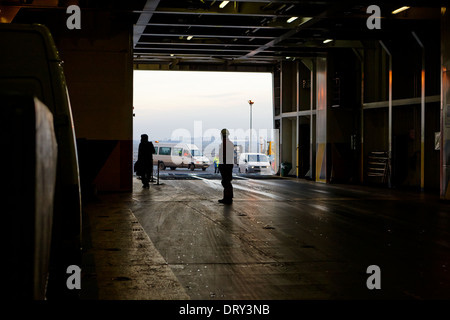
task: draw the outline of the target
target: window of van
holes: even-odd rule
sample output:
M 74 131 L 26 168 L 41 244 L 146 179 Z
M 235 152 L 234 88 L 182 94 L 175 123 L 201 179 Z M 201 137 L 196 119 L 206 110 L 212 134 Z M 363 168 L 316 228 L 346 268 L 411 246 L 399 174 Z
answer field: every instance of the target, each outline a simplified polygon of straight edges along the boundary
M 171 147 L 160 147 L 159 154 L 160 155 L 170 155 L 171 153 Z
M 182 154 L 183 149 L 181 148 L 173 148 L 172 152 L 172 156 L 181 156 Z
M 268 162 L 268 160 L 266 156 L 264 155 L 249 155 L 248 157 L 248 161 L 251 162 Z
M 200 150 L 192 149 L 190 151 L 192 155 L 192 156 L 196 157 L 197 156 L 202 156 L 202 152 Z
M 158 148 L 160 147 L 157 146 L 153 148 L 155 149 L 155 150 L 153 154 L 158 154 Z

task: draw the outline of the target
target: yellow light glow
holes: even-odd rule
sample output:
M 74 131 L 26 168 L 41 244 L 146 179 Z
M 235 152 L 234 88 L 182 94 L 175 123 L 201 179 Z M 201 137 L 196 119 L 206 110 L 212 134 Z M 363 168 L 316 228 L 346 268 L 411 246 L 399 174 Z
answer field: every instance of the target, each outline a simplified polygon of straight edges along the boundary
M 220 8 L 224 8 L 229 2 L 230 1 L 222 1 L 222 2 L 219 6 Z
M 392 10 L 392 14 L 396 14 L 406 10 L 410 8 L 409 6 L 404 6 L 402 7 L 397 9 L 393 11 Z
M 333 39 L 327 39 L 322 42 L 325 44 L 333 41 Z
M 288 23 L 290 23 L 296 20 L 297 19 L 299 18 L 297 17 L 292 17 L 288 19 L 287 22 Z

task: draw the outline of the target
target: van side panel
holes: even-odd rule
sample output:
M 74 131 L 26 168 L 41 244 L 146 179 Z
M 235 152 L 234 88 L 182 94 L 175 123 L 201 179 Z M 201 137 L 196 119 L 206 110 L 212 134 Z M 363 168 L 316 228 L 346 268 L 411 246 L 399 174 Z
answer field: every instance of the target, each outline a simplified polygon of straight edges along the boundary
M 54 214 L 52 236 L 52 246 L 50 264 L 49 292 L 55 292 L 55 297 L 68 292 L 65 282 L 66 278 L 65 270 L 69 264 L 81 265 L 81 198 L 77 151 L 75 145 L 75 135 L 70 104 L 63 71 L 59 57 L 48 29 L 41 25 L 0 24 L 0 78 L 0 93 L 13 94 L 11 93 L 29 94 L 35 96 L 45 104 L 53 115 L 54 128 L 58 147 L 58 158 L 54 204 Z
M 200 168 L 204 170 L 210 165 L 208 159 L 203 156 L 201 157 L 193 157 L 190 150 L 199 150 L 195 145 L 191 145 L 183 143 L 157 143 L 153 144 L 160 149 L 158 155 L 155 155 L 153 161 L 155 165 L 158 164 L 158 161 L 163 161 L 166 167 L 179 168 L 191 168 L 192 171 L 195 168 Z

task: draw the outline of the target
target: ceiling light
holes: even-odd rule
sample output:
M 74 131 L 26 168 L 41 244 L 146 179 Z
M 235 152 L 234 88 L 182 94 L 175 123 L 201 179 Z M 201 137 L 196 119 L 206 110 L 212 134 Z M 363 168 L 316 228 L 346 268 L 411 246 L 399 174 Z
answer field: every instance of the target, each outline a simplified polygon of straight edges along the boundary
M 288 19 L 287 22 L 288 23 L 290 23 L 296 20 L 297 19 L 299 18 L 297 17 L 292 17 Z
M 193 37 L 194 36 L 189 36 L 188 35 L 187 40 L 191 40 Z
M 410 8 L 411 7 L 405 6 L 402 7 L 397 9 L 393 11 L 392 10 L 392 14 L 396 14 L 406 10 Z
M 313 18 L 309 17 L 303 17 L 301 20 L 300 24 L 299 25 L 299 26 L 311 20 Z
M 322 42 L 325 44 L 333 41 L 333 39 L 327 39 Z
M 219 6 L 220 8 L 224 8 L 229 2 L 230 1 L 222 1 L 222 2 Z

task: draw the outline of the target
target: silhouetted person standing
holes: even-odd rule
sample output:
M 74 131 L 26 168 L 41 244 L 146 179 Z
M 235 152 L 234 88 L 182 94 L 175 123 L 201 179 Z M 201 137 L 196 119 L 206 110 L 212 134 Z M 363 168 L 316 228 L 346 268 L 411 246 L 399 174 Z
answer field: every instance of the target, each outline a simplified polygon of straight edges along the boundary
M 228 139 L 229 133 L 227 129 L 223 129 L 221 132 L 222 142 L 219 148 L 219 171 L 222 177 L 222 185 L 224 189 L 223 194 L 223 199 L 217 201 L 221 203 L 226 204 L 231 204 L 233 200 L 233 188 L 231 183 L 232 179 L 234 152 L 234 146 L 232 142 Z
M 153 169 L 153 154 L 156 153 L 152 142 L 148 141 L 148 134 L 141 134 L 141 141 L 139 145 L 138 154 L 138 158 L 137 162 L 138 164 L 136 170 L 136 174 L 141 177 L 141 180 L 143 184 L 143 188 L 149 188 L 149 182 L 152 175 Z

